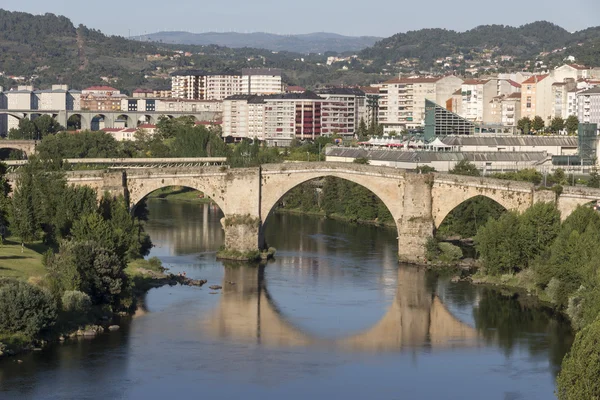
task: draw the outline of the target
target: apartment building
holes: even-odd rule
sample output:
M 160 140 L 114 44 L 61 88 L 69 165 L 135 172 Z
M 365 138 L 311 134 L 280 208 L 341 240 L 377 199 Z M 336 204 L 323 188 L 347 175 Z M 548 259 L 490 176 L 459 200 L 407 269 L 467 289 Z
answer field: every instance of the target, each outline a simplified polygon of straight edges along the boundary
M 325 99 L 322 105 L 322 114 L 321 118 L 322 128 L 322 135 L 328 136 L 329 135 L 339 134 L 343 136 L 354 136 L 359 125 L 361 119 L 364 119 L 364 114 L 366 110 L 365 94 L 362 90 L 354 88 L 328 88 L 315 91 L 321 97 Z
M 212 74 L 201 77 L 201 81 L 203 81 L 204 91 L 204 95 L 196 99 L 202 100 L 214 100 L 221 101 L 228 97 L 242 93 L 242 81 L 240 75 L 226 74 Z M 200 91 L 201 95 L 202 91 Z
M 245 69 L 242 69 L 241 84 L 241 94 L 254 95 L 263 95 L 278 94 L 283 92 L 282 87 L 282 72 L 280 69 L 270 68 L 249 68 Z
M 386 132 L 422 127 L 425 119 L 425 100 L 431 100 L 438 104 L 445 104 L 455 91 L 461 88 L 463 80 L 457 77 L 449 75 L 441 77 L 396 78 L 383 83 L 380 89 L 379 112 L 378 117 L 379 123 L 383 125 Z
M 600 78 L 600 69 L 596 68 L 590 68 L 582 65 L 574 64 L 566 64 L 556 68 L 550 72 L 551 77 L 558 82 L 562 82 L 566 79 L 571 79 L 575 81 L 585 79 Z
M 380 89 L 381 85 L 374 85 L 372 86 L 362 87 L 358 88 L 365 93 L 365 100 L 364 111 L 360 110 L 360 114 L 364 116 L 363 118 L 367 128 L 374 124 L 380 123 L 378 119 L 379 111 Z M 360 118 L 359 123 L 360 125 Z
M 521 117 L 521 93 L 516 92 L 502 98 L 501 103 L 501 124 L 506 127 L 512 128 L 516 128 L 518 121 Z
M 578 119 L 580 123 L 594 123 L 600 125 L 600 87 L 596 87 L 581 92 L 577 94 Z
M 574 89 L 576 89 L 576 81 L 571 78 L 565 78 L 563 82 L 554 82 L 551 87 L 551 94 L 553 101 L 552 118 L 559 117 L 565 119 L 570 115 L 575 115 L 577 114 L 569 114 L 569 92 Z
M 182 99 L 200 99 L 204 97 L 204 80 L 200 78 L 204 76 L 204 72 L 199 70 L 185 70 L 183 71 L 176 71 L 171 74 L 171 93 L 172 97 Z
M 303 93 L 290 93 L 266 96 L 242 95 L 231 96 L 223 101 L 223 136 L 238 138 L 256 138 L 266 141 L 268 145 L 277 146 L 289 146 L 290 142 L 295 138 L 302 140 L 309 139 L 313 140 L 322 135 L 322 115 L 325 99 L 311 92 Z
M 547 74 L 544 75 L 534 75 L 523 82 L 521 90 L 521 117 L 528 117 L 532 119 L 536 116 L 540 116 L 547 125 L 553 117 L 554 100 L 552 96 L 552 84 L 557 82 Z
M 242 138 L 265 140 L 265 98 L 260 96 L 248 95 L 237 95 L 227 98 L 223 103 L 223 136 L 227 137 Z

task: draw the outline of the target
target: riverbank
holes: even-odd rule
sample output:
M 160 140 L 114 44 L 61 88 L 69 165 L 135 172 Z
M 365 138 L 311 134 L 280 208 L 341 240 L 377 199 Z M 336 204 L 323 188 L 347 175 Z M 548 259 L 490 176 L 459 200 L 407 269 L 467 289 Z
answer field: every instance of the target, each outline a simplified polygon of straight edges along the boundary
M 208 281 L 191 279 L 184 276 L 170 273 L 162 265 L 159 259 L 139 259 L 130 262 L 125 271 L 131 283 L 131 306 L 125 311 L 114 312 L 101 306 L 94 306 L 84 315 L 73 315 L 69 313 L 60 312 L 55 324 L 50 331 L 38 338 L 32 338 L 22 333 L 10 334 L 0 334 L 0 358 L 17 355 L 29 351 L 40 350 L 51 343 L 62 342 L 81 337 L 90 338 L 102 333 L 120 329 L 117 322 L 120 317 L 130 316 L 135 313 L 136 305 L 143 296 L 151 289 L 169 285 L 170 286 L 180 285 L 201 287 Z M 22 247 L 13 241 L 8 241 L 1 247 L 2 253 L 0 260 L 0 278 L 9 278 L 24 281 L 38 287 L 43 287 L 44 278 L 46 271 L 43 265 L 43 254 L 49 248 L 39 243 Z
M 388 222 L 381 222 L 374 220 L 351 219 L 341 214 L 331 214 L 327 215 L 324 211 L 306 211 L 298 209 L 277 208 L 275 212 L 283 214 L 304 215 L 314 216 L 318 217 L 327 218 L 350 223 L 354 223 L 389 228 L 395 229 L 396 225 L 392 221 Z

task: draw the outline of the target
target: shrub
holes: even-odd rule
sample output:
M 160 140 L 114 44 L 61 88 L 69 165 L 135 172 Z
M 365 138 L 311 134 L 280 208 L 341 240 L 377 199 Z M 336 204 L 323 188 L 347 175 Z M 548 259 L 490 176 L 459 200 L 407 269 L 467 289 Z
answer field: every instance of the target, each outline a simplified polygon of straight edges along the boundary
M 462 251 L 459 247 L 447 242 L 440 242 L 438 245 L 441 252 L 439 259 L 444 262 L 450 263 L 455 262 L 461 259 L 463 255 Z
M 55 324 L 57 316 L 57 310 L 56 305 L 52 297 L 41 289 L 25 282 L 12 279 L 2 279 L 0 282 L 0 332 L 9 334 L 20 333 L 24 334 L 30 337 L 35 337 Z
M 90 297 L 86 294 L 82 292 L 78 291 L 66 291 L 62 297 L 62 306 L 64 311 L 69 312 L 85 314 L 90 311 L 92 304 Z
M 433 260 L 437 259 L 440 253 L 440 249 L 438 245 L 438 240 L 434 237 L 428 237 L 425 245 L 426 251 L 426 256 L 429 261 L 433 261 Z
M 600 399 L 600 363 L 600 320 L 597 320 L 585 328 L 578 333 L 570 352 L 563 361 L 562 369 L 557 379 L 557 395 L 560 400 Z

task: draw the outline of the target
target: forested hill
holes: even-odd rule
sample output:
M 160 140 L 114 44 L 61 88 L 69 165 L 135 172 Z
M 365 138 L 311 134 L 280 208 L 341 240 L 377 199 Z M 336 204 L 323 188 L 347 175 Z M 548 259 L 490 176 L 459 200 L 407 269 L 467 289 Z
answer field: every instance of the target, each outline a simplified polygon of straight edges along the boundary
M 582 64 L 600 61 L 600 27 L 589 28 L 575 33 L 571 33 L 557 25 L 543 21 L 538 21 L 518 27 L 499 25 L 483 25 L 464 32 L 441 29 L 425 29 L 397 34 L 378 42 L 372 47 L 363 50 L 360 54 L 361 58 L 374 60 L 376 64 L 393 63 L 406 58 L 419 58 L 423 67 L 430 64 L 436 59 L 460 54 L 467 55 L 474 50 L 479 52 L 490 51 L 498 55 L 509 55 L 523 59 L 534 58 L 543 52 L 549 52 L 567 47 L 561 54 L 577 56 L 577 61 Z M 582 42 L 586 46 L 579 46 Z
M 89 29 L 82 25 L 76 28 L 68 18 L 52 14 L 38 15 L 0 10 L 0 72 L 12 76 L 23 76 L 28 79 L 33 75 L 39 78 L 30 83 L 35 84 L 51 79 L 56 83 L 65 83 L 77 87 L 88 84 L 98 83 L 101 76 L 119 76 L 123 81 L 123 86 L 139 83 L 143 70 L 152 66 L 145 62 L 146 55 L 158 52 L 157 48 L 151 44 L 133 42 L 117 36 L 106 36 L 98 31 Z
M 247 33 L 227 32 L 220 33 L 216 32 L 198 33 L 175 31 L 169 31 L 149 34 L 137 37 L 141 40 L 167 43 L 201 45 L 216 45 L 234 48 L 252 47 L 266 49 L 274 51 L 287 51 L 307 54 L 313 53 L 358 51 L 372 45 L 381 38 L 368 36 L 355 37 L 323 32 L 319 32 L 307 34 L 287 35 L 281 35 L 262 32 Z
M 148 88 L 170 86 L 169 72 L 175 69 L 194 68 L 208 72 L 239 71 L 243 68 L 264 67 L 279 68 L 283 70 L 285 83 L 299 85 L 310 88 L 320 84 L 352 85 L 373 83 L 381 79 L 378 74 L 354 70 L 343 71 L 325 66 L 326 55 L 305 55 L 285 51 L 275 52 L 266 49 L 246 48 L 234 49 L 213 45 L 179 45 L 136 41 L 117 36 L 107 36 L 97 30 L 90 29 L 82 25 L 75 27 L 68 18 L 52 14 L 36 15 L 19 12 L 11 12 L 0 9 L 0 86 L 7 88 L 26 83 L 44 89 L 55 83 L 67 84 L 73 89 L 81 89 L 91 85 L 106 84 L 127 92 L 139 87 Z M 23 77 L 23 80 L 16 80 L 8 77 Z

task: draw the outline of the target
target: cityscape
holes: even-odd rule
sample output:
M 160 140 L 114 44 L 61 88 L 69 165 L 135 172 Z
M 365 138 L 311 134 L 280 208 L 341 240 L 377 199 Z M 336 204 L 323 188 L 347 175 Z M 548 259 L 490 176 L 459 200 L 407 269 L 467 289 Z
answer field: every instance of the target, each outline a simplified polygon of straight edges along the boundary
M 149 0 L 143 9 L 125 2 L 111 18 L 94 14 L 99 4 L 89 3 L 87 13 L 74 6 L 63 16 L 17 4 L 0 9 L 0 399 L 148 399 L 212 397 L 231 399 L 381 398 L 434 399 L 538 399 L 583 400 L 600 398 L 598 373 L 600 322 L 600 49 L 600 26 L 593 26 L 594 5 L 560 14 L 558 4 L 537 9 L 536 22 L 522 22 L 532 14 L 528 3 L 517 14 L 504 7 L 476 18 L 482 22 L 472 28 L 470 2 L 397 5 L 383 2 L 387 12 L 339 3 L 287 5 L 233 1 L 226 6 L 181 0 L 175 5 Z M 227 23 L 264 25 L 264 30 L 245 33 L 208 28 Z M 393 11 L 401 14 L 399 29 L 389 23 Z M 283 25 L 297 33 L 273 34 Z M 183 28 L 193 17 L 198 26 Z

